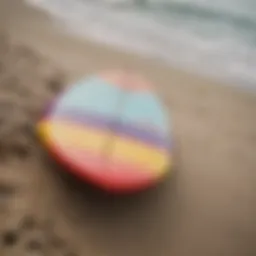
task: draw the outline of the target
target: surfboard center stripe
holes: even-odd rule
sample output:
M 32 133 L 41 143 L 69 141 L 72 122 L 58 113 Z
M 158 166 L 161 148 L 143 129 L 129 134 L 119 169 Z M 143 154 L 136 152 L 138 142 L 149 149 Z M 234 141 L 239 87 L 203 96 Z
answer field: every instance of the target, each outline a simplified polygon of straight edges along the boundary
M 107 117 L 101 116 L 96 113 L 83 113 L 78 110 L 71 110 L 59 111 L 57 110 L 52 117 L 53 120 L 59 120 L 68 121 L 83 125 L 94 127 L 100 129 L 105 129 L 109 130 L 113 132 L 114 131 L 117 136 L 122 136 L 131 138 L 160 148 L 169 149 L 170 147 L 170 141 L 167 140 L 166 136 L 161 135 L 157 132 L 157 128 L 155 129 L 150 128 L 146 127 L 140 127 L 140 125 L 124 123 L 119 123 L 118 118 L 112 117 Z

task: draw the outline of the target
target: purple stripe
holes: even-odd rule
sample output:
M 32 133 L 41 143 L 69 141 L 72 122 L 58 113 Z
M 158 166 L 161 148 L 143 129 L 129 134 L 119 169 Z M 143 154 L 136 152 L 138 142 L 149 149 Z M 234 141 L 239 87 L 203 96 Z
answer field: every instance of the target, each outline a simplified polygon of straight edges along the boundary
M 146 130 L 135 125 L 129 124 L 119 123 L 116 130 L 118 135 L 125 136 L 135 138 L 148 144 L 167 149 L 170 147 L 170 143 L 165 136 L 162 136 L 158 134 L 155 132 L 148 130 Z
M 119 123 L 119 119 L 115 119 L 114 117 L 107 118 L 107 117 L 100 116 L 96 114 L 95 115 L 87 113 L 80 113 L 76 110 L 57 110 L 51 118 L 63 119 L 67 119 L 71 121 L 85 125 L 96 127 L 102 129 L 107 129 L 111 131 L 114 131 L 117 135 L 130 137 L 151 145 L 162 148 L 169 149 L 170 147 L 170 141 L 163 135 L 151 130 L 147 130 L 146 128 L 137 126 L 133 124 L 129 124 Z
M 84 125 L 92 126 L 97 127 L 103 129 L 110 129 L 109 127 L 112 122 L 111 120 L 104 117 L 100 117 L 99 115 L 95 115 L 83 113 L 78 113 L 78 111 L 65 111 L 65 113 L 63 112 L 59 112 L 55 113 L 53 118 L 61 119 L 65 119 L 77 123 Z

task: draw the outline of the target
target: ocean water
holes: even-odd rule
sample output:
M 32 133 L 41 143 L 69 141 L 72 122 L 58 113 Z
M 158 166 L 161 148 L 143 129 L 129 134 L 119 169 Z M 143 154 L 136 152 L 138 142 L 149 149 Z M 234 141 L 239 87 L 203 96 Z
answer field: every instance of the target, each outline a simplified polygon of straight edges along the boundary
M 53 18 L 57 26 L 83 37 L 89 38 L 98 42 L 113 45 L 122 49 L 164 61 L 175 67 L 185 69 L 229 81 L 231 85 L 244 87 L 256 90 L 256 0 L 26 0 L 26 2 L 44 10 Z

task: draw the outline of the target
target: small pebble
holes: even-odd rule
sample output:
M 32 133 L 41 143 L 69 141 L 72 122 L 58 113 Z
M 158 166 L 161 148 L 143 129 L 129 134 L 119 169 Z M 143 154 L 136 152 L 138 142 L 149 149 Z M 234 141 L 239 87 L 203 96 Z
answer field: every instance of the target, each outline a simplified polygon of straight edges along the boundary
M 29 156 L 30 151 L 30 147 L 28 145 L 24 145 L 20 144 L 17 143 L 16 145 L 12 145 L 11 149 L 12 153 L 19 157 L 21 159 L 23 159 Z
M 18 236 L 17 232 L 13 231 L 8 231 L 3 234 L 2 242 L 3 240 L 3 245 L 8 246 L 12 246 L 16 244 L 18 240 Z
M 49 87 L 52 92 L 59 92 L 62 86 L 62 82 L 60 78 L 56 77 L 58 78 L 51 78 L 48 82 Z
M 55 248 L 59 248 L 64 247 L 65 243 L 64 240 L 58 237 L 53 237 L 51 241 L 51 245 Z
M 35 228 L 36 226 L 36 220 L 31 216 L 27 216 L 23 218 L 21 223 L 21 227 L 22 229 L 31 230 Z
M 14 194 L 16 189 L 15 187 L 8 184 L 2 183 L 0 183 L 0 197 L 6 197 Z
M 37 250 L 41 250 L 43 246 L 41 242 L 37 240 L 31 240 L 27 245 L 27 250 L 33 251 Z

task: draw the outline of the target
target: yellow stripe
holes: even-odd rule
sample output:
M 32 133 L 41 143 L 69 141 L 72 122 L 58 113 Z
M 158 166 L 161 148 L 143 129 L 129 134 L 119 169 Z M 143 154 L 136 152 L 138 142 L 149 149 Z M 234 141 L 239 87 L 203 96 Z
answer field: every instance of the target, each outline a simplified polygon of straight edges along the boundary
M 147 147 L 147 146 L 128 139 L 116 138 L 113 152 L 112 156 L 117 158 L 124 159 L 124 160 L 135 164 L 139 164 L 145 167 L 153 170 L 157 172 L 162 172 L 168 165 L 170 160 L 166 152 L 161 152 L 161 151 L 151 147 Z
M 88 127 L 77 125 L 62 121 L 56 121 L 52 122 L 44 121 L 39 124 L 38 129 L 41 136 L 48 144 L 54 143 L 68 147 L 71 146 L 83 150 L 83 149 L 92 150 L 95 152 L 101 152 L 109 138 L 110 134 L 106 132 Z M 129 163 L 138 164 L 160 174 L 166 171 L 166 167 L 170 165 L 170 156 L 165 152 L 158 149 L 130 139 L 118 137 L 113 137 L 112 154 L 113 158 L 119 159 Z
M 53 142 L 60 145 L 64 145 L 69 146 L 76 147 L 79 149 L 87 149 L 92 150 L 95 152 L 99 151 L 100 152 L 104 144 L 103 144 L 106 139 L 108 134 L 106 132 L 86 127 L 79 127 L 79 126 L 64 122 L 55 122 L 57 121 L 52 122 L 44 121 L 39 124 L 39 131 L 42 137 L 48 144 Z

